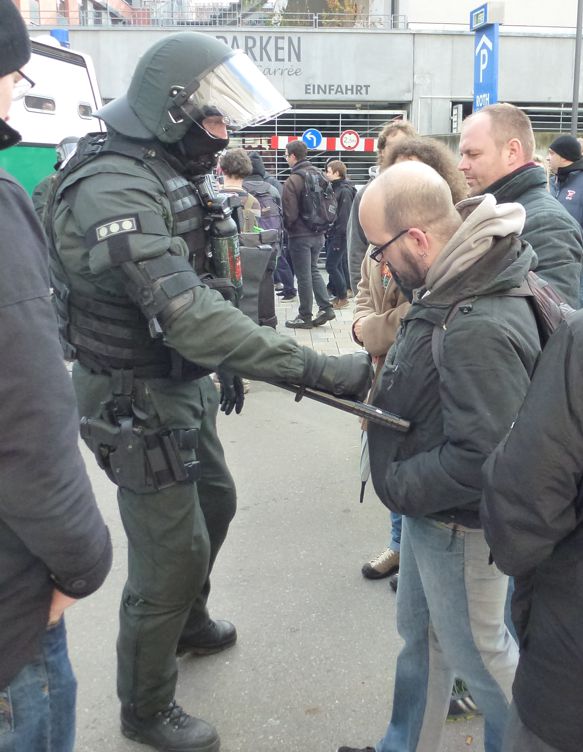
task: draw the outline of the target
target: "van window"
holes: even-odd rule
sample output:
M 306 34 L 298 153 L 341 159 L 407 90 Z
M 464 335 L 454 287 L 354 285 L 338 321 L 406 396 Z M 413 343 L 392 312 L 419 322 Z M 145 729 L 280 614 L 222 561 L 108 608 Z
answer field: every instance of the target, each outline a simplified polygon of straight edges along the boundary
M 85 103 L 81 103 L 78 107 L 78 113 L 81 118 L 86 119 L 92 119 L 92 115 L 93 109 L 91 105 Z
M 27 110 L 37 112 L 54 113 L 56 109 L 56 105 L 55 100 L 46 97 L 27 95 L 24 99 L 24 105 Z

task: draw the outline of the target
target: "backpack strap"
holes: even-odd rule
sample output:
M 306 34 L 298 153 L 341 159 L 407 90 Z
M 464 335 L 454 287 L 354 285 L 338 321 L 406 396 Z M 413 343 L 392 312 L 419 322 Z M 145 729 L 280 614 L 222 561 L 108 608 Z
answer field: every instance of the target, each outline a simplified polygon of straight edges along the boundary
M 254 197 L 252 194 L 248 193 L 244 203 L 244 208 L 249 211 L 253 211 Z

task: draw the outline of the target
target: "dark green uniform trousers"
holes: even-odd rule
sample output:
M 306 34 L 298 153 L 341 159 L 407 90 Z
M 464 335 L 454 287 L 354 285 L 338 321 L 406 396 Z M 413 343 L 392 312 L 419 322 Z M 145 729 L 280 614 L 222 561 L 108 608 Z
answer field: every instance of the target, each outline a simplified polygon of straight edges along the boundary
M 199 428 L 199 440 L 196 455 L 201 464 L 201 477 L 197 483 L 177 484 L 158 492 L 138 494 L 123 488 L 117 489 L 121 516 L 128 540 L 128 578 L 122 594 L 118 643 L 118 695 L 123 705 L 132 704 L 140 715 L 150 715 L 165 707 L 174 697 L 177 676 L 176 649 L 179 638 L 193 635 L 208 623 L 207 600 L 210 589 L 209 574 L 236 510 L 236 496 L 234 483 L 225 462 L 224 453 L 216 432 L 218 405 L 217 390 L 209 377 L 177 385 L 166 381 L 136 382 L 134 403 L 144 425 L 172 428 Z M 74 377 L 81 415 L 97 415 L 101 401 L 111 397 L 109 377 L 92 375 L 76 363 Z

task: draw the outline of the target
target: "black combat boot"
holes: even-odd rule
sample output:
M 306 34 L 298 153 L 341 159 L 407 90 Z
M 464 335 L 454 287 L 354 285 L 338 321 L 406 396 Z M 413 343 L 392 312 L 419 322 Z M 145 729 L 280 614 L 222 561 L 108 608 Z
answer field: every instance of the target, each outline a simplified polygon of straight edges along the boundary
M 179 640 L 176 653 L 180 656 L 189 653 L 195 655 L 210 655 L 221 651 L 233 645 L 237 639 L 237 634 L 235 626 L 231 623 L 225 620 L 209 620 L 207 626 L 192 635 L 183 635 Z
M 214 727 L 202 720 L 190 716 L 173 700 L 166 708 L 149 717 L 143 718 L 138 716 L 132 706 L 122 706 L 121 713 L 121 730 L 123 735 L 134 741 L 149 745 L 160 752 L 218 752 L 220 748 L 220 742 L 219 737 Z

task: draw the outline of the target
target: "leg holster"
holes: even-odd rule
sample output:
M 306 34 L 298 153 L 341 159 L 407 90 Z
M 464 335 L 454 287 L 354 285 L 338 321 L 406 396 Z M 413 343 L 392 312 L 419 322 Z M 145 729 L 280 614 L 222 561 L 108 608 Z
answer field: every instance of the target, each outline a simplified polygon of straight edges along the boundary
M 116 426 L 103 419 L 82 418 L 80 428 L 81 435 L 110 479 L 119 487 L 126 488 L 136 493 L 151 493 L 179 483 L 195 483 L 200 477 L 200 464 L 198 460 L 184 461 L 180 450 L 191 452 L 196 449 L 198 441 L 198 429 L 181 430 L 151 429 L 133 425 L 133 417 L 119 417 Z

